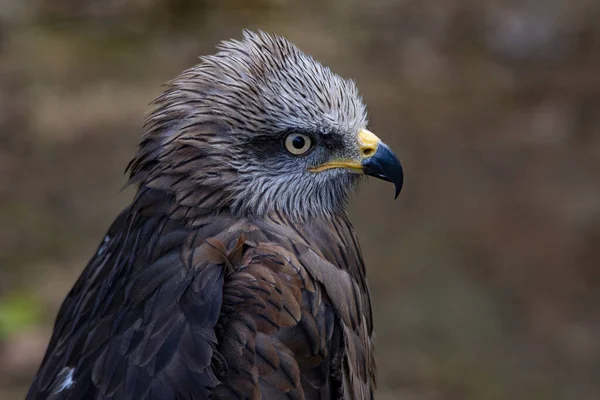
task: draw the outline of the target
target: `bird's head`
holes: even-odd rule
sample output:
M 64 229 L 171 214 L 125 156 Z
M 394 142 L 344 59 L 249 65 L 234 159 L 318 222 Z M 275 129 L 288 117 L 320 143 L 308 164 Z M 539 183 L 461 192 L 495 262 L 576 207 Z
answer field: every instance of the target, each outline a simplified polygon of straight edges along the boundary
M 397 197 L 402 185 L 402 168 L 396 156 L 380 139 L 368 130 L 366 110 L 353 81 L 343 79 L 305 54 L 285 39 L 263 33 L 256 34 L 246 31 L 243 40 L 222 42 L 217 54 L 203 57 L 200 64 L 184 72 L 168 84 L 165 92 L 154 101 L 145 125 L 146 131 L 138 152 L 130 166 L 133 181 L 141 185 L 174 193 L 179 204 L 214 211 L 227 210 L 240 215 L 261 215 L 276 210 L 298 218 L 333 214 L 343 209 L 362 174 L 370 175 L 395 183 Z

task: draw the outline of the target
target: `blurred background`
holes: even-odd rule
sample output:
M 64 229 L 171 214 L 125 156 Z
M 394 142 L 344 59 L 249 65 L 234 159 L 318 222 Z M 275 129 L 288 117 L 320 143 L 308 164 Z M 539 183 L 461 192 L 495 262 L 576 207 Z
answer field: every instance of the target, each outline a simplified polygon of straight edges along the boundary
M 119 192 L 125 181 L 124 168 L 136 149 L 147 104 L 161 92 L 161 84 L 197 62 L 197 56 L 212 53 L 219 40 L 241 37 L 242 28 L 260 29 L 283 35 L 343 76 L 355 78 L 370 110 L 370 128 L 394 148 L 406 166 L 406 185 L 398 201 L 393 201 L 393 187 L 371 180 L 352 203 L 351 212 L 367 261 L 376 323 L 380 400 L 495 399 L 600 399 L 600 3 L 596 0 L 328 0 L 1 0 L 0 5 L 0 399 L 22 399 L 45 350 L 58 307 L 117 214 L 130 200 L 132 191 Z

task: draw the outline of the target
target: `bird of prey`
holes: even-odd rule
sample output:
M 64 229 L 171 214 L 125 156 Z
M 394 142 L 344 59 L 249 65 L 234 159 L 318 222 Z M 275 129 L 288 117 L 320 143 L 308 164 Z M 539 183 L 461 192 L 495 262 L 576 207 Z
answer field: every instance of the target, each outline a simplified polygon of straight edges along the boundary
M 152 399 L 160 400 L 225 399 L 372 399 L 375 386 L 375 366 L 371 304 L 363 260 L 356 237 L 344 208 L 362 175 L 371 175 L 394 183 L 397 197 L 404 176 L 397 156 L 367 128 L 366 110 L 354 83 L 338 76 L 280 36 L 245 31 L 243 39 L 223 42 L 216 54 L 201 58 L 201 63 L 181 73 L 152 104 L 137 153 L 129 165 L 130 183 L 138 189 L 130 205 L 116 218 L 93 257 L 62 304 L 46 354 L 26 399 Z

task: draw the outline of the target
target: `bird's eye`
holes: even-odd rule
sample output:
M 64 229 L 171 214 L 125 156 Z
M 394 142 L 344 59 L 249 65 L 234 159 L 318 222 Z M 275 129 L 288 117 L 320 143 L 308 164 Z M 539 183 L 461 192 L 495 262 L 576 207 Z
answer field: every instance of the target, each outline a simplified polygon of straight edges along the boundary
M 292 133 L 287 136 L 284 143 L 286 150 L 292 154 L 297 155 L 301 155 L 307 152 L 312 146 L 312 141 L 310 137 L 306 135 L 297 133 Z

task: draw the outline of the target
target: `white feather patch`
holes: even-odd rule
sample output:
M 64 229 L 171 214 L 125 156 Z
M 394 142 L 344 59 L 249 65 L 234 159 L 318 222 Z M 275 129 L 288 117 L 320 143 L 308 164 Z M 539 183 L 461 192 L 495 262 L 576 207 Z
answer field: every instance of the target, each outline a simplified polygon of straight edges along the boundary
M 57 376 L 55 386 L 58 386 L 55 392 L 56 393 L 66 390 L 72 387 L 75 382 L 73 379 L 74 368 L 66 367 L 61 370 L 61 371 Z

